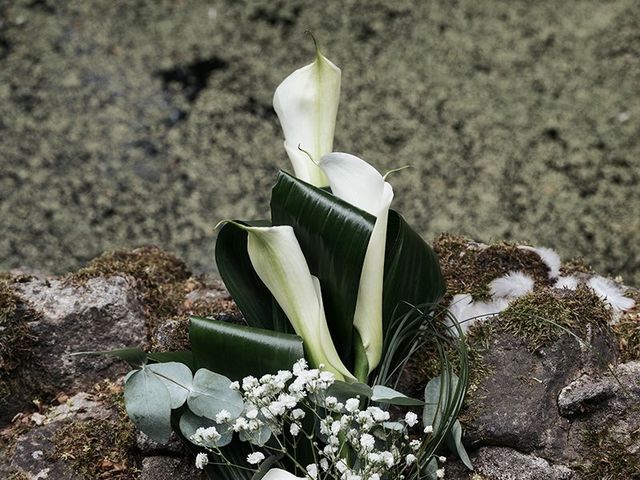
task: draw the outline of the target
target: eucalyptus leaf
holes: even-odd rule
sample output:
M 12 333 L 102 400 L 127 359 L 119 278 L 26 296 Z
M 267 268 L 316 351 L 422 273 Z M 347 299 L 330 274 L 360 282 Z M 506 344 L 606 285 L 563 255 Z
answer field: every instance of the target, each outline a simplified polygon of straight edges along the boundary
M 399 422 L 383 422 L 383 426 L 385 429 L 392 430 L 398 432 L 402 432 L 405 428 L 403 424 Z
M 371 400 L 375 402 L 394 405 L 409 406 L 423 406 L 425 402 L 421 400 L 408 397 L 403 394 L 383 385 L 375 385 L 372 390 Z
M 124 387 L 124 400 L 127 413 L 136 426 L 156 442 L 164 443 L 168 441 L 172 431 L 171 424 L 171 399 L 165 384 L 161 381 L 149 370 L 145 368 L 134 373 L 129 377 Z
M 203 368 L 220 373 L 235 380 L 239 380 L 249 375 L 260 376 L 267 373 L 273 373 L 283 369 L 290 369 L 295 362 L 304 356 L 303 343 L 301 338 L 295 335 L 287 334 L 209 319 L 196 317 L 192 317 L 190 321 L 190 337 L 193 353 L 193 359 L 196 368 Z
M 215 427 L 218 432 L 221 436 L 219 440 L 215 442 L 215 446 L 219 447 L 223 447 L 231 443 L 233 436 L 233 430 L 227 425 L 222 425 L 217 423 L 213 420 L 205 417 L 201 417 L 186 409 L 180 418 L 179 423 L 179 427 L 182 434 L 186 439 L 190 440 L 192 435 L 194 435 L 199 428 L 204 428 Z
M 335 381 L 334 384 L 329 387 L 326 392 L 326 396 L 335 396 L 338 400 L 343 402 L 350 398 L 354 398 L 358 396 L 361 398 L 371 398 L 373 394 L 371 387 L 362 383 L 348 383 L 341 381 Z
M 426 480 L 438 480 L 437 474 L 438 466 L 436 458 L 432 457 L 422 468 L 422 473 L 425 477 Z
M 174 362 L 168 362 L 166 363 L 159 363 L 148 365 L 146 368 L 154 373 L 166 386 L 171 398 L 171 408 L 174 409 L 178 408 L 184 404 L 191 390 L 192 386 L 193 375 L 188 367 L 182 363 Z
M 462 443 L 462 427 L 459 421 L 460 420 L 456 420 L 453 425 L 447 437 L 447 443 L 451 451 L 456 451 L 460 459 L 468 469 L 473 470 L 473 466 L 469 457 Z
M 425 388 L 425 404 L 423 412 L 423 421 L 424 425 L 432 425 L 435 432 L 439 429 L 444 421 L 443 417 L 445 408 L 450 399 L 453 395 L 458 383 L 458 379 L 455 374 L 451 374 L 451 379 L 447 382 L 449 374 L 446 373 L 430 380 Z M 448 446 L 451 451 L 455 451 L 464 464 L 473 471 L 473 467 L 461 440 L 462 436 L 462 428 L 460 422 L 456 419 L 451 426 L 445 437 Z
M 195 374 L 193 378 L 192 391 L 187 399 L 187 403 L 189 407 L 196 415 L 213 419 L 222 410 L 226 410 L 230 415 L 232 419 L 238 418 L 242 412 L 244 407 L 242 397 L 240 393 L 230 388 L 231 380 L 223 375 L 204 369 L 199 369 Z
M 253 431 L 249 432 L 245 431 L 241 431 L 239 435 L 240 440 L 250 443 L 257 446 L 264 446 L 268 442 L 271 437 L 272 433 L 271 429 L 265 424 L 260 427 L 258 431 Z

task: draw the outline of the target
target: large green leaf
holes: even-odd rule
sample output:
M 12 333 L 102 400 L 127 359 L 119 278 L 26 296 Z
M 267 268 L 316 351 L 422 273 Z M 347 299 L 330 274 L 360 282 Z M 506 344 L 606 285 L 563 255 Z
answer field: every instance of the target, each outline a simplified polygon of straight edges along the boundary
M 196 368 L 205 368 L 222 374 L 232 379 L 241 379 L 248 375 L 259 376 L 266 373 L 273 373 L 280 369 L 290 369 L 294 362 L 304 357 L 303 344 L 302 340 L 299 336 L 239 325 L 205 318 L 192 317 L 190 325 L 190 339 Z
M 274 303 L 272 295 L 253 269 L 247 250 L 247 232 L 228 223 L 219 230 L 216 242 L 215 255 L 218 270 L 228 290 L 250 326 L 269 329 L 274 329 L 273 314 L 273 307 Z
M 375 217 L 339 199 L 325 190 L 315 187 L 281 171 L 272 192 L 271 207 L 273 225 L 289 225 L 293 227 L 312 274 L 318 277 L 321 284 L 327 320 L 336 348 L 344 362 L 349 366 L 352 344 L 353 320 L 362 268 L 369 240 L 375 221 Z
M 437 256 L 421 236 L 409 226 L 401 215 L 390 209 L 388 223 L 385 262 L 385 272 L 383 294 L 383 316 L 385 323 L 385 334 L 393 317 L 398 317 L 408 312 L 411 308 L 407 303 L 412 305 L 437 304 L 445 294 L 446 287 Z

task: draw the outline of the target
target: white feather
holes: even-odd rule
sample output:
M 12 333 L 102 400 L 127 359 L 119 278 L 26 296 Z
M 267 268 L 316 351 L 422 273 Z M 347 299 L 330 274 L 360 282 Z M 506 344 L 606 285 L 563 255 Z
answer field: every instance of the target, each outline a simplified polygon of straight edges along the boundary
M 554 285 L 554 288 L 560 289 L 564 289 L 575 290 L 577 287 L 579 282 L 577 276 L 560 276 Z
M 529 276 L 521 272 L 511 272 L 504 276 L 496 279 L 495 279 L 489 284 L 490 292 L 494 299 L 501 298 L 506 298 L 511 299 L 520 297 L 532 291 L 534 286 L 534 280 Z
M 525 250 L 531 251 L 537 254 L 549 269 L 549 278 L 553 279 L 559 277 L 560 273 L 561 261 L 559 254 L 552 249 L 544 247 L 519 246 L 518 248 Z
M 457 329 L 453 327 L 454 323 L 451 318 L 453 315 L 464 334 L 476 321 L 482 321 L 496 315 L 505 309 L 508 305 L 507 299 L 499 299 L 489 302 L 474 302 L 471 294 L 456 294 L 453 298 L 448 310 L 450 315 L 446 316 L 446 324 L 450 327 L 450 333 L 453 335 L 457 334 Z
M 631 309 L 635 304 L 634 300 L 628 297 L 624 296 L 624 291 L 614 282 L 606 278 L 599 276 L 593 276 L 588 282 L 588 286 L 604 301 L 610 305 L 614 311 L 619 312 L 625 311 Z

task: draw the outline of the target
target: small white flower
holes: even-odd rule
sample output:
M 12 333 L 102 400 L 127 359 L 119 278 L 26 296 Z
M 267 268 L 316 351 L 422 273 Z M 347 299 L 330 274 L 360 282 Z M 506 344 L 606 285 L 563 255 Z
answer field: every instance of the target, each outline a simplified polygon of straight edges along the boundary
M 439 456 L 438 459 L 439 462 L 442 463 L 446 462 L 447 458 L 444 456 Z
M 230 389 L 236 391 L 237 391 L 240 389 L 240 385 L 238 381 L 233 381 L 229 386 Z
M 250 454 L 247 456 L 247 462 L 250 464 L 254 465 L 258 464 L 264 460 L 265 459 L 265 455 L 263 453 L 259 452 L 255 452 Z
M 405 416 L 405 421 L 408 426 L 411 427 L 415 426 L 418 422 L 418 415 L 413 412 L 408 412 Z
M 375 440 L 373 436 L 367 433 L 364 433 L 360 438 L 360 444 L 363 448 L 365 451 L 369 452 L 374 449 L 375 444 Z
M 322 458 L 319 463 L 322 470 L 325 472 L 328 470 L 329 466 L 328 460 L 326 458 Z
M 316 479 L 318 476 L 318 469 L 316 464 L 310 464 L 306 466 L 307 475 L 308 474 L 312 479 Z
M 215 415 L 215 419 L 216 423 L 224 423 L 228 422 L 231 418 L 230 412 L 228 412 L 228 411 L 224 409 Z
M 203 469 L 209 462 L 208 457 L 206 453 L 197 453 L 195 461 L 195 465 L 197 469 Z
M 353 413 L 357 410 L 358 410 L 360 403 L 359 399 L 355 398 L 351 398 L 347 400 L 345 404 L 345 408 L 349 413 Z
M 429 426 L 425 426 L 424 431 L 424 433 L 428 434 L 433 433 L 433 426 L 431 425 L 427 425 Z
M 248 428 L 248 423 L 245 417 L 238 417 L 240 418 L 236 419 L 233 425 L 233 429 L 235 432 L 239 432 Z
M 248 411 L 247 411 L 245 415 L 247 419 L 255 419 L 258 415 L 258 410 L 254 408 L 253 408 Z
M 390 415 L 389 412 L 384 411 L 381 409 L 377 407 L 369 407 L 367 410 L 371 415 L 375 421 L 376 422 L 381 423 L 390 419 Z
M 293 374 L 296 376 L 300 376 L 307 368 L 307 363 L 305 359 L 299 359 L 293 366 Z
M 440 479 L 444 478 L 445 476 L 445 472 L 444 468 L 441 468 L 436 470 L 436 477 Z
M 297 436 L 300 432 L 300 427 L 298 424 L 294 423 L 293 422 L 290 426 L 290 432 L 292 436 Z
M 395 463 L 395 459 L 392 453 L 388 451 L 384 451 L 382 452 L 381 453 L 382 457 L 387 467 L 388 468 L 389 468 L 393 467 Z
M 417 459 L 417 457 L 416 456 L 412 454 L 408 454 L 405 458 L 406 464 L 408 466 L 412 465 Z
M 335 407 L 337 405 L 338 401 L 336 397 L 333 396 L 329 396 L 325 398 L 325 407 L 329 409 L 331 409 Z
M 301 409 L 297 408 L 299 409 L 295 409 L 290 413 L 292 413 L 292 417 L 296 420 L 297 420 L 301 419 L 305 417 L 305 412 Z
M 421 446 L 422 442 L 418 440 L 411 440 L 409 444 L 410 448 L 415 451 L 419 449 Z

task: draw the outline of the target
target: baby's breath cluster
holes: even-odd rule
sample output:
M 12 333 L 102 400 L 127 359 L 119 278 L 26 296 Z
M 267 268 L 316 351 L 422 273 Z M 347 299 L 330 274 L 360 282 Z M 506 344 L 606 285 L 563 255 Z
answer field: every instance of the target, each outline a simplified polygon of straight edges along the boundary
M 305 360 L 301 359 L 294 364 L 291 371 L 284 370 L 257 378 L 249 375 L 240 382 L 233 382 L 230 388 L 241 393 L 244 404 L 243 414 L 234 419 L 223 409 L 216 416 L 216 425 L 198 428 L 189 440 L 216 455 L 216 462 L 225 462 L 231 466 L 245 470 L 254 469 L 270 455 L 279 455 L 287 458 L 306 479 L 375 480 L 403 479 L 412 471 L 423 469 L 427 460 L 422 453 L 423 441 L 410 437 L 409 430 L 419 425 L 418 415 L 409 411 L 403 418 L 393 421 L 388 411 L 376 406 L 366 405 L 366 400 L 357 396 L 343 401 L 330 394 L 329 389 L 335 382 L 334 374 L 321 369 L 309 369 Z M 250 442 L 254 450 L 246 459 L 246 465 L 236 465 L 228 461 L 220 447 L 229 442 L 235 432 L 242 441 Z M 308 442 L 313 447 L 315 462 L 304 466 L 295 455 L 300 441 Z M 196 456 L 196 466 L 201 469 L 210 462 L 210 455 L 204 452 Z M 425 426 L 424 433 L 431 433 L 431 426 Z M 444 469 L 438 469 L 438 477 L 443 477 Z

